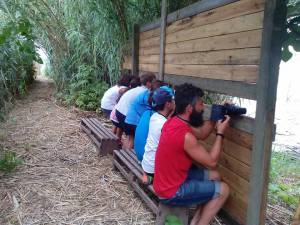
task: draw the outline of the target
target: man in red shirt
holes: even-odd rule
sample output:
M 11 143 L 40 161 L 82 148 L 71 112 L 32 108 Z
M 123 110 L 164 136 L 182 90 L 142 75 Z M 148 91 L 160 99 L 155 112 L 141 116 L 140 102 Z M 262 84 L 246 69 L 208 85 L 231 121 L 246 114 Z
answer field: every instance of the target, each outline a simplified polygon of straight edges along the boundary
M 208 225 L 213 218 L 225 202 L 229 194 L 229 188 L 227 184 L 220 181 L 219 173 L 215 170 L 221 151 L 225 131 L 229 124 L 230 119 L 227 115 L 225 120 L 215 123 L 211 121 L 204 121 L 202 116 L 204 107 L 203 100 L 200 98 L 204 95 L 202 90 L 190 84 L 184 84 L 177 87 L 175 93 L 176 115 L 170 119 L 164 124 L 156 154 L 155 163 L 154 182 L 153 184 L 155 192 L 163 203 L 176 206 L 191 205 L 199 205 L 197 210 L 191 222 L 191 225 Z M 209 152 L 202 145 L 198 143 L 197 139 L 205 140 L 213 130 L 215 126 L 217 131 L 215 141 Z M 200 164 L 203 168 L 192 166 L 193 162 Z

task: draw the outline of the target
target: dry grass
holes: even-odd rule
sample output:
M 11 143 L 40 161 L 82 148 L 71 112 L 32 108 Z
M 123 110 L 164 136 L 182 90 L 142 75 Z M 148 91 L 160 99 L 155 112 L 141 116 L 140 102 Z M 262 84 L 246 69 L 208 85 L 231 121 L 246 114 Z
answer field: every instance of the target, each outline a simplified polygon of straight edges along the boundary
M 25 163 L 15 172 L 10 175 L 0 175 L 0 224 L 112 224 L 153 224 L 153 216 L 129 187 L 121 175 L 113 170 L 111 157 L 97 157 L 96 149 L 84 133 L 80 131 L 79 123 L 80 115 L 72 110 L 67 110 L 55 104 L 52 97 L 53 85 L 47 81 L 36 83 L 29 97 L 18 102 L 10 114 L 7 122 L 1 126 L 7 135 L 0 135 L 6 139 L 1 141 L 5 149 L 15 150 Z

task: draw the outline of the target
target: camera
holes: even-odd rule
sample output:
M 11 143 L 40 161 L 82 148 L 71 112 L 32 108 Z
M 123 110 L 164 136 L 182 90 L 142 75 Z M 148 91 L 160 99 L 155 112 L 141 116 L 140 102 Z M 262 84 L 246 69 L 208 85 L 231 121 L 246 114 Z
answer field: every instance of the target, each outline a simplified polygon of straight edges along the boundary
M 225 119 L 225 115 L 234 116 L 238 116 L 244 114 L 246 114 L 246 108 L 239 107 L 233 104 L 231 104 L 227 103 L 223 105 L 215 104 L 212 105 L 211 114 L 211 118 L 209 118 L 213 121 L 223 120 Z

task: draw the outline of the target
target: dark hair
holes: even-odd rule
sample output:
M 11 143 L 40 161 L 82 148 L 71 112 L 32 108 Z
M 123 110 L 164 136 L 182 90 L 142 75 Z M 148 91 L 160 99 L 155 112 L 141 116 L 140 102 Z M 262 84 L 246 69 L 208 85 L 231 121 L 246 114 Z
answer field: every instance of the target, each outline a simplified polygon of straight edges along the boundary
M 153 91 L 162 86 L 166 85 L 167 84 L 163 81 L 159 80 L 154 80 L 156 81 L 152 82 L 152 89 Z
M 140 80 L 142 85 L 146 85 L 148 81 L 149 82 L 152 82 L 155 78 L 156 80 L 155 74 L 154 74 L 150 72 L 147 72 L 145 73 L 140 76 Z
M 130 82 L 130 86 L 129 84 L 130 89 L 134 88 L 141 85 L 140 78 L 137 76 L 133 76 L 133 77 Z
M 195 103 L 195 99 L 204 95 L 203 91 L 199 88 L 191 84 L 185 83 L 184 84 L 177 86 L 176 87 L 175 96 L 176 114 L 183 114 L 186 108 L 189 104 L 194 105 Z
M 130 83 L 131 79 L 132 81 L 133 76 L 125 72 L 123 72 L 117 83 L 118 86 L 124 86 L 129 87 Z
M 153 84 L 153 87 L 149 95 L 148 102 L 148 103 L 151 107 L 153 99 L 153 97 L 152 99 L 154 91 L 158 88 L 165 85 L 165 84 L 164 82 L 160 80 L 156 80 Z
M 155 105 L 157 106 L 153 107 L 153 110 L 157 112 L 158 111 L 160 111 L 164 109 L 166 103 L 170 102 L 173 100 L 169 101 L 168 101 L 163 104 L 159 105 Z

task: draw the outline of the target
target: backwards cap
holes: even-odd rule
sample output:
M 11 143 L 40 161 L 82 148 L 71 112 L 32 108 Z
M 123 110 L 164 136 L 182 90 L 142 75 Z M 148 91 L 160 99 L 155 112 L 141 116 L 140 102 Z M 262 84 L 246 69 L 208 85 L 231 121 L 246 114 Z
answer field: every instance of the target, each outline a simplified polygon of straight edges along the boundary
M 165 104 L 165 103 L 174 99 L 174 92 L 170 87 L 166 86 L 163 86 L 155 90 L 152 99 L 153 99 L 152 103 L 152 107 L 156 107 L 156 106 Z

